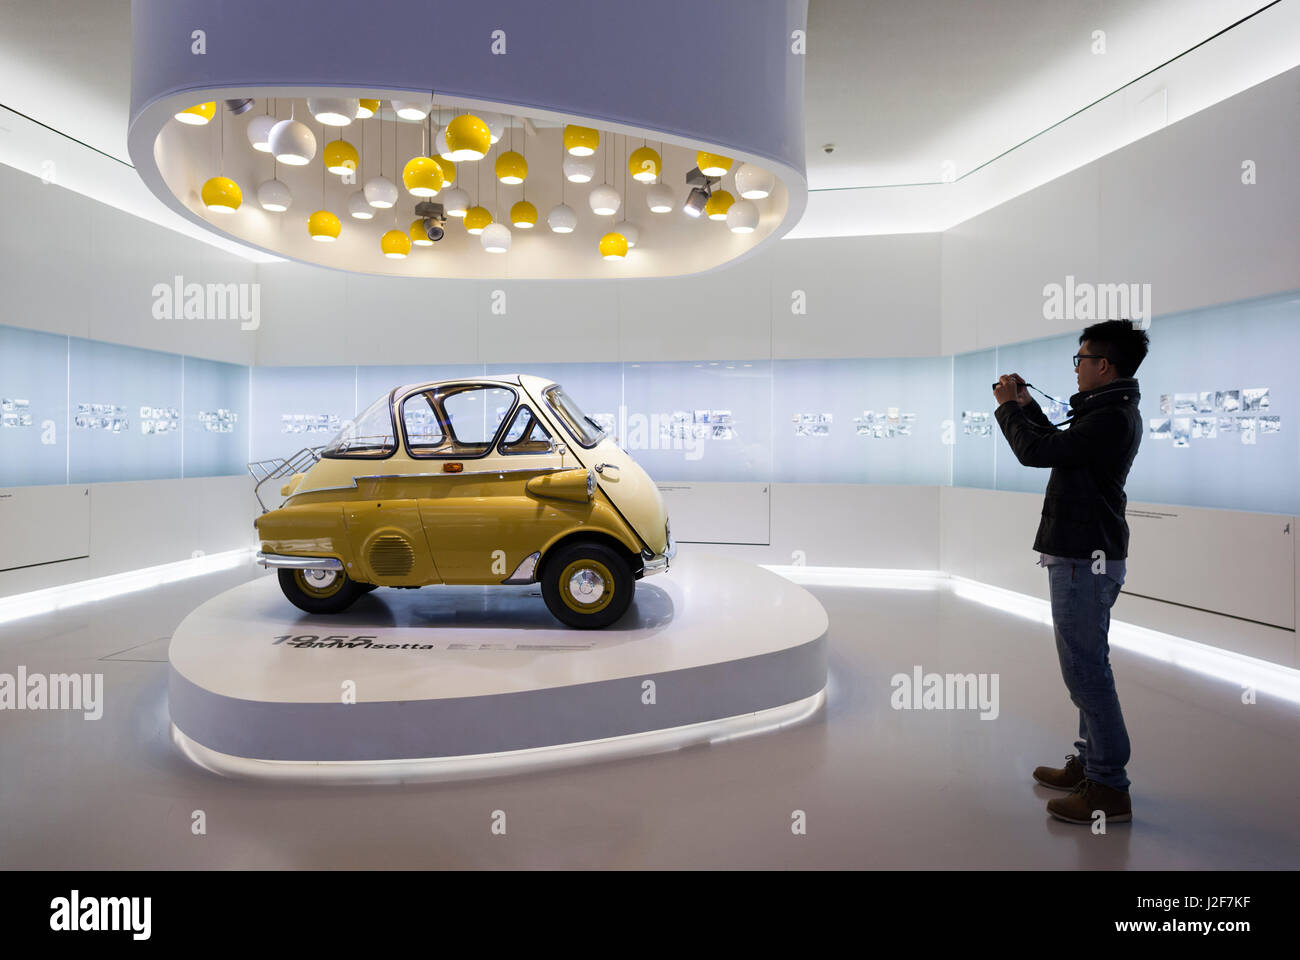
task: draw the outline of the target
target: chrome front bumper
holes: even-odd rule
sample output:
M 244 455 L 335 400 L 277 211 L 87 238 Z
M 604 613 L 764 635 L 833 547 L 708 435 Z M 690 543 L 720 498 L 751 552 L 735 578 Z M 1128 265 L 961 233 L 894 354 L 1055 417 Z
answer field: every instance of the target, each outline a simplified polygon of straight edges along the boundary
M 336 558 L 326 557 L 302 557 L 271 554 L 267 554 L 259 551 L 256 555 L 255 561 L 264 567 L 313 570 L 343 570 L 343 563 Z
M 670 562 L 676 554 L 676 543 L 669 531 L 667 538 L 667 546 L 665 552 L 661 554 L 651 554 L 649 550 L 643 551 L 643 577 L 649 576 L 667 571 Z

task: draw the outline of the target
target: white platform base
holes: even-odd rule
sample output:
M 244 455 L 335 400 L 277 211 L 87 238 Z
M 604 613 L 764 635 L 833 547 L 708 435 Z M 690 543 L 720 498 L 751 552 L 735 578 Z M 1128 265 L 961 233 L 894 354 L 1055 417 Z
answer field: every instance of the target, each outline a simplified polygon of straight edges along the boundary
M 483 776 L 662 751 L 775 729 L 811 716 L 825 700 L 827 616 L 815 598 L 800 586 L 744 561 L 696 553 L 675 562 L 670 572 L 639 582 L 633 606 L 620 623 L 599 632 L 567 629 L 552 619 L 535 587 L 430 587 L 415 591 L 380 589 L 338 617 L 305 616 L 284 599 L 273 576 L 243 584 L 201 605 L 176 629 L 170 649 L 169 705 L 175 745 L 196 764 L 223 775 L 337 782 L 441 780 Z

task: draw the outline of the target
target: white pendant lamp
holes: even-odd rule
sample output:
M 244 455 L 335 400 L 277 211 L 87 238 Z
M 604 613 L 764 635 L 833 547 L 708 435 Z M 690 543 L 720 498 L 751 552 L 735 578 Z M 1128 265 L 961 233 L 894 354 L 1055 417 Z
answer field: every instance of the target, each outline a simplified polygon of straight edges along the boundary
M 735 184 L 740 197 L 749 200 L 767 198 L 775 188 L 775 177 L 772 173 L 750 163 L 744 163 L 735 171 Z
M 309 111 L 316 120 L 327 126 L 348 126 L 356 116 L 359 108 L 359 100 L 355 98 L 308 98 L 307 103 Z
M 347 205 L 349 214 L 355 219 L 362 220 L 369 220 L 374 218 L 374 208 L 368 203 L 364 189 L 353 192 L 349 197 Z
M 292 195 L 288 186 L 277 179 L 271 179 L 260 184 L 257 191 L 257 197 L 260 207 L 270 212 L 282 212 L 288 209 L 292 202 Z
M 625 237 L 629 248 L 634 248 L 639 237 L 639 228 L 635 225 L 626 221 L 622 221 L 615 226 L 614 230 Z
M 485 112 L 477 114 L 488 126 L 490 135 L 490 142 L 494 144 L 500 140 L 504 132 L 505 126 L 505 117 L 498 113 Z
M 253 148 L 260 152 L 269 153 L 271 149 L 269 141 L 270 130 L 279 122 L 273 115 L 259 115 L 251 120 L 247 128 L 247 136 Z
M 547 222 L 552 232 L 559 234 L 565 234 L 573 232 L 577 224 L 577 213 L 566 204 L 562 203 L 553 207 L 548 213 Z
M 673 192 L 669 186 L 662 183 L 651 185 L 647 192 L 647 205 L 652 213 L 666 213 L 672 211 L 675 206 L 675 198 Z
M 280 121 L 273 126 L 268 137 L 270 151 L 277 161 L 293 166 L 303 166 L 310 162 L 316 154 L 316 139 L 311 130 L 303 123 L 292 119 Z
M 432 98 L 417 98 L 397 99 L 389 100 L 395 113 L 402 119 L 410 121 L 419 121 L 425 119 L 432 109 Z
M 504 223 L 494 222 L 484 228 L 480 237 L 483 248 L 489 253 L 505 253 L 510 249 L 512 238 L 511 231 Z
M 592 190 L 589 196 L 589 205 L 594 214 L 603 216 L 615 214 L 621 205 L 621 198 L 614 188 L 606 184 L 602 184 Z
M 469 195 L 466 191 L 455 186 L 441 195 L 445 213 L 449 216 L 463 218 L 471 204 Z
M 591 181 L 595 172 L 595 162 L 591 157 L 583 156 L 565 155 L 562 166 L 564 176 L 569 182 L 578 183 L 586 183 Z
M 446 140 L 446 128 L 442 127 L 437 133 L 434 140 L 434 151 L 436 155 L 446 160 L 451 160 L 450 149 L 447 145 Z
M 393 182 L 382 176 L 369 179 L 363 187 L 365 197 L 370 206 L 380 209 L 391 208 L 397 201 L 399 194 L 398 189 Z
M 725 219 L 728 227 L 733 233 L 742 234 L 752 233 L 756 228 L 759 217 L 759 211 L 757 205 L 751 200 L 737 200 L 728 208 Z

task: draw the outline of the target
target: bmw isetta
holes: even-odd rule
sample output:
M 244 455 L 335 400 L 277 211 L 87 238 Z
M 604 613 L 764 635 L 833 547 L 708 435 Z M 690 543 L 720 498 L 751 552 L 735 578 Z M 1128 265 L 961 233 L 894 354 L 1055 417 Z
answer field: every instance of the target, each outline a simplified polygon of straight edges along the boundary
M 661 494 L 644 470 L 552 380 L 515 374 L 399 386 L 375 401 L 323 448 L 306 450 L 292 458 L 249 464 L 259 488 L 268 480 L 290 477 L 280 490 L 284 503 L 255 520 L 261 544 L 257 562 L 277 569 L 281 589 L 292 604 L 312 614 L 338 613 L 376 586 L 411 588 L 434 584 L 539 584 L 546 606 L 559 621 L 577 628 L 604 628 L 626 613 L 638 579 L 666 570 L 676 551 Z

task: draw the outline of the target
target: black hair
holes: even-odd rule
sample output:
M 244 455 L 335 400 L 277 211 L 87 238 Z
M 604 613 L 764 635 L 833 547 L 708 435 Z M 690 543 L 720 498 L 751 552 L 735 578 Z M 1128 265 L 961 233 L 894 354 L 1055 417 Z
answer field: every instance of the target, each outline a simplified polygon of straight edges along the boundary
M 1145 331 L 1135 326 L 1128 320 L 1109 320 L 1086 327 L 1079 336 L 1079 344 L 1090 341 L 1096 349 L 1100 344 L 1105 344 L 1104 354 L 1122 377 L 1132 377 L 1147 354 L 1149 347 L 1149 339 Z

